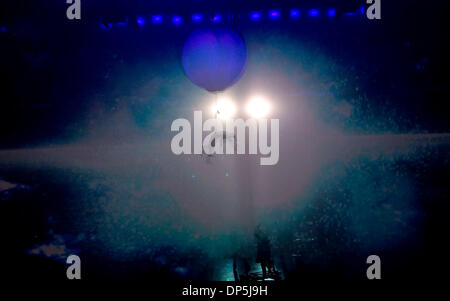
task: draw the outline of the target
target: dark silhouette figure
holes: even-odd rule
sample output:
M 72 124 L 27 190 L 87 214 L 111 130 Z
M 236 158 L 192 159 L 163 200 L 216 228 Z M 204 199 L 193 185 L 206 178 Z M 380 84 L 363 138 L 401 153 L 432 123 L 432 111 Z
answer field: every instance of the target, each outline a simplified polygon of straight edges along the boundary
M 259 225 L 258 225 L 256 229 L 254 234 L 257 245 L 257 250 L 256 263 L 260 263 L 262 271 L 263 278 L 266 278 L 267 274 L 266 267 L 270 273 L 273 269 L 273 263 L 271 257 L 271 246 L 270 241 L 267 234 L 263 231 Z
M 245 244 L 240 246 L 238 250 L 234 253 L 233 258 L 233 269 L 234 277 L 236 281 L 244 280 L 248 279 L 249 275 L 250 269 L 251 268 L 248 260 L 249 258 L 248 249 L 246 249 L 246 245 Z
M 239 281 L 240 280 L 239 275 L 237 268 L 237 256 L 236 253 L 233 257 L 233 272 L 235 281 Z

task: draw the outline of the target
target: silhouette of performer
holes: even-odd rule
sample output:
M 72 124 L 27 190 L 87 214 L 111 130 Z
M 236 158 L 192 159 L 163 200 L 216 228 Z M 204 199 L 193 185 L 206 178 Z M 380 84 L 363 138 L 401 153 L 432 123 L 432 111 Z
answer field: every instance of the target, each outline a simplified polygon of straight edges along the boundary
M 267 275 L 266 267 L 270 273 L 271 271 L 272 273 L 273 265 L 271 258 L 271 246 L 270 241 L 267 235 L 261 228 L 259 224 L 256 228 L 254 235 L 256 240 L 257 246 L 257 250 L 256 263 L 261 263 L 262 274 L 265 279 Z

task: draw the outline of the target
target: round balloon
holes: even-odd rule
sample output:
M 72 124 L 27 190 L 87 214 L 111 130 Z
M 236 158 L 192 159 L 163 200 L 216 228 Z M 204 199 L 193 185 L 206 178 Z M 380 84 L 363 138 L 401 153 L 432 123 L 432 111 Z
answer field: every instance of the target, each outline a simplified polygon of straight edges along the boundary
M 208 91 L 213 92 L 223 91 L 238 81 L 244 73 L 247 60 L 247 53 L 245 43 L 239 34 L 232 30 L 224 28 L 213 28 L 194 31 L 188 38 L 185 43 L 182 55 L 182 61 L 183 67 L 188 78 L 195 84 Z

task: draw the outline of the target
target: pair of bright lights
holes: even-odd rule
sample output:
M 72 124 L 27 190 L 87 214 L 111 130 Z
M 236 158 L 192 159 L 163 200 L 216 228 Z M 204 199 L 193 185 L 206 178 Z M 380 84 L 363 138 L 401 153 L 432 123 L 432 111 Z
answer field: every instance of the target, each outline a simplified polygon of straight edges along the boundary
M 235 103 L 231 99 L 222 97 L 218 99 L 217 103 L 213 105 L 212 110 L 213 114 L 219 119 L 226 120 L 232 118 L 236 113 L 237 109 Z M 261 97 L 253 97 L 248 103 L 246 107 L 247 113 L 253 118 L 265 118 L 269 113 L 271 108 L 268 101 Z

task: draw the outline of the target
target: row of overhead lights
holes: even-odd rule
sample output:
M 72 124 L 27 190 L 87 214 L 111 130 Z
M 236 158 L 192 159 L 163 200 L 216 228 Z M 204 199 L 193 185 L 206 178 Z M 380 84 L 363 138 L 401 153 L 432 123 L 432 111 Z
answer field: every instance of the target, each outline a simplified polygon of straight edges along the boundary
M 185 22 L 184 17 L 180 15 L 176 15 L 168 16 L 160 14 L 154 14 L 149 17 L 141 16 L 137 16 L 135 21 L 137 25 L 142 27 L 149 23 L 158 24 L 170 22 L 175 25 L 180 25 Z M 290 19 L 298 19 L 305 15 L 310 18 L 317 18 L 323 16 L 330 18 L 334 18 L 336 15 L 336 8 L 330 8 L 326 10 L 322 10 L 315 8 L 311 8 L 304 11 L 299 9 L 290 9 L 287 13 Z M 256 22 L 266 18 L 273 20 L 281 19 L 282 15 L 282 10 L 273 9 L 264 14 L 260 11 L 253 11 L 248 14 L 249 20 Z M 199 13 L 195 13 L 190 16 L 190 22 L 195 23 L 203 23 L 205 22 L 220 23 L 224 21 L 224 15 L 220 14 L 206 15 Z M 128 24 L 128 18 L 125 22 L 116 23 L 114 25 L 123 26 Z M 357 12 L 346 12 L 345 15 L 355 16 Z M 364 15 L 364 7 L 360 6 L 360 12 Z M 103 24 L 103 27 L 109 27 L 113 24 Z

